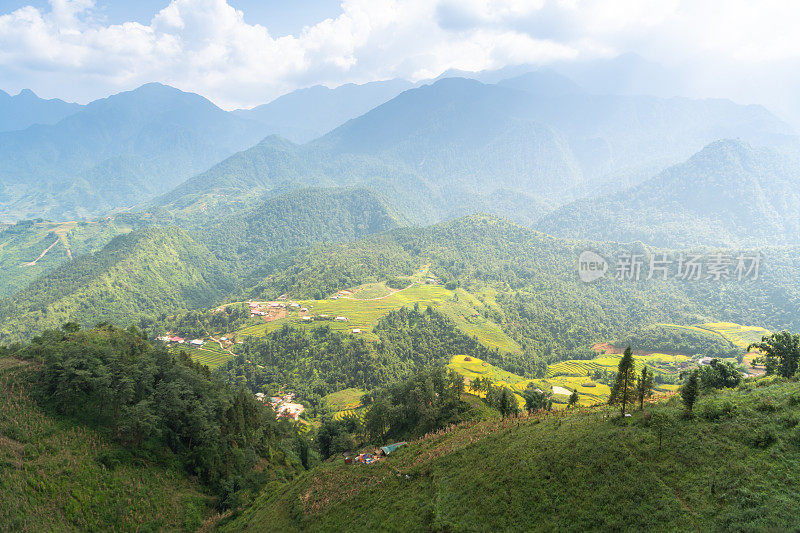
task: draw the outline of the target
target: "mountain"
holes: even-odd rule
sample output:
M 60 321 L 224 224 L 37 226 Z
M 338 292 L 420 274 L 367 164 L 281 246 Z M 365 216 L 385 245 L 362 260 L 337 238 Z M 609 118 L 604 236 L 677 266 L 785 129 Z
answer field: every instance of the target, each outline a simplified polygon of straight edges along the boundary
M 222 217 L 202 228 L 202 237 L 209 248 L 222 258 L 234 256 L 246 264 L 255 265 L 272 255 L 295 248 L 321 242 L 347 242 L 376 233 L 380 233 L 398 227 L 403 221 L 374 191 L 362 188 L 300 189 L 299 190 L 271 198 L 246 211 Z
M 67 117 L 79 111 L 83 106 L 78 104 L 65 102 L 59 99 L 41 99 L 31 90 L 25 89 L 14 97 L 0 90 L 0 132 L 22 130 L 36 124 L 54 124 Z
M 106 320 L 129 324 L 136 323 L 141 317 L 157 315 L 165 311 L 210 306 L 224 297 L 233 288 L 231 275 L 206 247 L 192 239 L 190 235 L 176 228 L 148 228 L 116 237 L 98 252 L 78 257 L 35 280 L 29 287 L 0 302 L 0 315 L 3 325 L 0 331 L 0 341 L 5 342 L 60 325 L 71 320 L 90 325 Z
M 0 320 L 4 320 L 0 340 L 23 337 L 72 319 L 91 325 L 102 320 L 129 324 L 170 311 L 207 307 L 223 300 L 234 291 L 243 289 L 273 257 L 293 249 L 318 243 L 346 242 L 394 228 L 406 222 L 372 190 L 340 188 L 297 190 L 268 199 L 245 211 L 218 217 L 188 231 L 176 228 L 153 227 L 131 231 L 123 216 L 98 222 L 56 224 L 44 222 L 23 222 L 0 232 L 0 263 L 9 269 L 7 298 L 0 301 Z M 46 249 L 35 265 L 20 262 L 24 259 L 30 261 Z M 112 239 L 116 234 L 129 233 Z
M 90 222 L 53 222 L 26 220 L 0 230 L 0 298 L 7 297 L 25 287 L 34 279 L 77 256 L 98 250 L 114 237 L 130 230 L 128 226 L 108 217 L 101 220 Z
M 722 137 L 740 137 L 759 145 L 782 143 L 791 138 L 791 129 L 760 106 L 739 106 L 729 101 L 586 94 L 556 74 L 545 72 L 515 78 L 502 85 L 487 85 L 474 80 L 448 79 L 407 91 L 303 146 L 273 136 L 190 180 L 156 201 L 153 207 L 194 212 L 232 202 L 238 206 L 275 191 L 308 186 L 361 186 L 380 191 L 408 219 L 423 224 L 480 211 L 493 213 L 522 222 L 534 221 L 553 209 L 581 197 L 624 189 L 690 156 L 705 145 Z
M 346 464 L 338 454 L 319 468 L 303 473 L 281 490 L 264 490 L 253 504 L 221 529 L 225 531 L 363 531 L 389 530 L 488 531 L 667 530 L 781 530 L 794 524 L 800 505 L 797 499 L 786 497 L 796 486 L 785 466 L 800 460 L 799 433 L 793 422 L 800 416 L 794 387 L 788 383 L 762 381 L 744 390 L 725 391 L 699 400 L 696 417 L 686 417 L 678 401 L 650 403 L 621 422 L 617 410 L 606 407 L 556 415 L 543 413 L 502 420 L 477 420 L 455 425 L 412 441 L 370 465 Z
M 158 84 L 149 84 L 136 89 L 93 102 L 74 114 L 53 125 L 36 125 L 22 131 L 0 133 L 0 219 L 9 220 L 38 217 L 69 219 L 90 217 L 114 209 L 129 207 L 170 189 L 182 181 L 230 155 L 257 142 L 264 134 L 263 125 L 242 119 L 220 109 L 201 96 Z
M 770 149 L 755 148 L 739 140 L 724 140 L 710 144 L 685 162 L 667 169 L 655 177 L 629 190 L 601 198 L 581 200 L 563 207 L 541 220 L 537 226 L 541 230 L 558 236 L 603 241 L 610 240 L 628 242 L 637 240 L 664 247 L 713 246 L 758 246 L 800 243 L 800 158 Z
M 297 143 L 305 143 L 324 134 L 351 119 L 361 115 L 412 87 L 412 83 L 404 80 L 395 79 L 362 84 L 346 84 L 333 89 L 320 85 L 294 91 L 265 104 L 250 109 L 236 110 L 235 114 L 243 118 L 257 121 L 265 125 L 268 133 L 278 135 Z
M 557 72 L 547 69 L 541 70 L 533 71 L 514 77 L 503 79 L 496 83 L 498 86 L 521 90 L 540 96 L 552 96 L 576 94 L 585 92 L 580 86 L 570 79 L 557 73 Z

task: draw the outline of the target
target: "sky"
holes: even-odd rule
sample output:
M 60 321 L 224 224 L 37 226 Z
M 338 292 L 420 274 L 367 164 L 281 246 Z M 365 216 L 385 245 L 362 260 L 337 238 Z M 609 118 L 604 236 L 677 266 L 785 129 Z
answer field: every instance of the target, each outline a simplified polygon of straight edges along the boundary
M 800 84 L 800 2 L 785 0 L 441 0 L 0 0 L 0 88 L 12 94 L 29 87 L 41 96 L 84 102 L 155 81 L 202 94 L 226 109 L 258 105 L 294 89 L 317 84 L 332 86 L 399 77 L 414 81 L 432 78 L 449 69 L 476 71 L 525 64 L 532 68 L 590 63 L 632 52 L 660 66 L 668 74 L 665 90 L 686 95 L 730 97 L 742 103 L 762 103 L 787 115 L 800 114 L 794 101 Z

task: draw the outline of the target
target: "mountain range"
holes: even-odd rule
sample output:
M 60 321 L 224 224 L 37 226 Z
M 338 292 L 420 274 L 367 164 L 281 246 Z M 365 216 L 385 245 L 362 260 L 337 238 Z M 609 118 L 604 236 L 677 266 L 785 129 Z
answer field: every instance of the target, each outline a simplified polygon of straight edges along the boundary
M 65 102 L 59 99 L 41 99 L 31 90 L 25 89 L 13 97 L 0 89 L 0 132 L 21 130 L 37 124 L 44 125 L 55 124 L 64 118 L 77 112 L 84 106 L 78 104 Z
M 749 247 L 800 243 L 800 159 L 797 155 L 765 148 L 757 148 L 739 140 L 721 140 L 709 145 L 685 162 L 669 168 L 652 178 L 628 190 L 598 198 L 584 199 L 564 206 L 540 220 L 536 226 L 541 230 L 554 235 L 601 241 L 640 241 L 664 247 L 727 246 Z

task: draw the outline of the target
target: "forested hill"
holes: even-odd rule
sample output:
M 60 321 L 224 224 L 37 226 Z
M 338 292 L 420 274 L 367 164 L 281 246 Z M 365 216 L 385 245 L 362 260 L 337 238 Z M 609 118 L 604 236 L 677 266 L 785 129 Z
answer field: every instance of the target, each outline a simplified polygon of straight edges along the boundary
M 34 281 L 29 287 L 0 302 L 0 341 L 7 343 L 64 323 L 71 320 L 90 325 L 103 321 L 131 324 L 146 316 L 154 316 L 166 311 L 209 306 L 220 300 L 234 288 L 232 276 L 203 244 L 196 242 L 187 232 L 174 228 L 149 228 L 115 238 L 99 252 L 79 257 Z
M 248 210 L 221 217 L 202 227 L 200 238 L 222 259 L 235 258 L 247 265 L 255 265 L 268 257 L 286 250 L 319 242 L 344 242 L 393 229 L 403 223 L 400 215 L 381 198 L 377 192 L 362 188 L 341 188 L 331 189 L 319 188 L 315 189 L 303 189 L 268 199 Z
M 153 318 L 167 312 L 211 306 L 240 291 L 271 258 L 288 250 L 317 243 L 348 241 L 394 228 L 403 223 L 401 217 L 372 190 L 343 188 L 339 189 L 305 189 L 270 198 L 250 208 L 208 220 L 188 231 L 175 228 L 145 228 L 115 239 L 98 251 L 70 261 L 32 281 L 29 287 L 0 302 L 0 315 L 4 320 L 0 340 L 18 339 L 71 319 L 90 326 L 102 319 L 125 324 L 137 323 L 143 317 Z M 104 224 L 94 229 L 110 240 L 113 234 Z
M 314 186 L 364 186 L 379 191 L 409 219 L 425 224 L 478 212 L 488 212 L 524 223 L 532 222 L 554 208 L 603 188 L 622 189 L 690 156 L 705 145 L 722 137 L 738 137 L 762 144 L 776 144 L 791 134 L 791 129 L 760 106 L 738 106 L 730 101 L 594 95 L 563 88 L 564 94 L 554 94 L 551 81 L 533 76 L 503 85 L 487 85 L 473 80 L 451 78 L 407 91 L 307 144 L 297 145 L 279 137 L 273 136 L 194 177 L 147 208 L 174 212 L 223 209 L 225 204 L 244 205 L 284 189 Z
M 569 204 L 546 216 L 535 225 L 541 230 L 558 236 L 602 241 L 610 240 L 628 242 L 638 240 L 663 247 L 710 246 L 758 246 L 800 243 L 800 158 L 764 148 L 755 148 L 739 140 L 722 140 L 708 146 L 688 160 L 629 190 L 609 196 L 582 200 Z
M 666 280 L 659 276 L 647 281 L 645 269 L 640 282 L 614 279 L 614 262 L 626 254 L 639 254 L 645 264 L 655 254 L 669 253 L 677 258 L 678 252 L 659 250 L 639 244 L 594 243 L 588 248 L 585 243 L 555 238 L 492 216 L 475 215 L 423 228 L 406 228 L 345 244 L 313 247 L 297 255 L 263 280 L 251 291 L 254 296 L 270 298 L 286 292 L 297 298 L 312 297 L 319 292 L 327 294 L 355 285 L 410 273 L 421 264 L 427 264 L 442 281 L 460 285 L 471 290 L 489 286 L 497 291 L 495 298 L 499 314 L 494 319 L 527 351 L 549 360 L 588 356 L 587 346 L 599 339 L 621 338 L 636 327 L 657 322 L 688 324 L 713 320 L 762 324 L 774 330 L 800 327 L 797 303 L 800 298 L 794 279 L 800 272 L 796 249 L 766 249 L 759 280 L 692 281 L 676 278 L 674 270 Z M 580 281 L 577 272 L 578 255 L 590 248 L 609 260 L 611 271 L 602 279 L 590 284 Z

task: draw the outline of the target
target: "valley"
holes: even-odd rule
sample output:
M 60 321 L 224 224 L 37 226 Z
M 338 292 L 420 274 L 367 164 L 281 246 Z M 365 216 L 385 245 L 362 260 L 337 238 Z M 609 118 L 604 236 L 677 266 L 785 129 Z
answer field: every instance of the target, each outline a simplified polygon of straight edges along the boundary
M 377 531 L 793 531 L 800 515 L 800 126 L 792 11 L 780 3 L 727 9 L 683 2 L 609 7 L 600 2 L 279 2 L 170 0 L 157 7 L 133 2 L 55 1 L 0 7 L 0 411 L 0 531 L 372 532 Z

